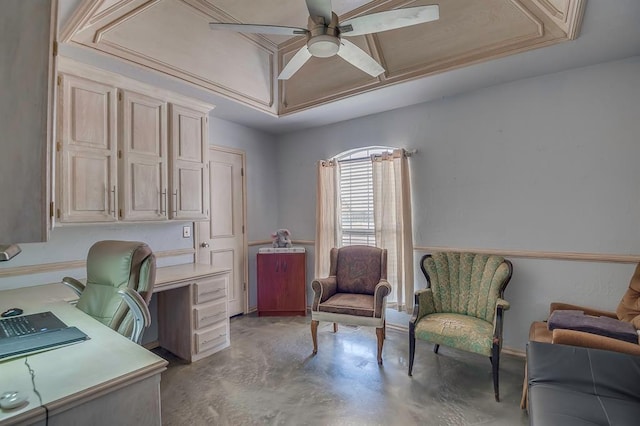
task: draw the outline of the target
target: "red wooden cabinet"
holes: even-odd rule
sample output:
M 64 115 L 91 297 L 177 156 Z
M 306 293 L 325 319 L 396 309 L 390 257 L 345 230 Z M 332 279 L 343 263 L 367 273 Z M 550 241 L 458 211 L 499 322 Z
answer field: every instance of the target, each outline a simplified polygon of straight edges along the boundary
M 306 315 L 306 254 L 302 252 L 291 253 L 273 252 L 258 253 L 257 260 L 258 316 L 285 316 Z

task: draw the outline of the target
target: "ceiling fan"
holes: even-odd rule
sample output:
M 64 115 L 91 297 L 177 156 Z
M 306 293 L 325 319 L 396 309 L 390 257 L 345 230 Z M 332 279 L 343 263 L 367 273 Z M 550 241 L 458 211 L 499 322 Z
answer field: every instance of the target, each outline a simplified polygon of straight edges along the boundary
M 287 80 L 296 72 L 312 57 L 326 58 L 337 54 L 351 64 L 374 77 L 384 72 L 384 68 L 369 55 L 353 43 L 343 38 L 385 31 L 432 21 L 439 19 L 439 5 L 432 5 L 404 8 L 380 12 L 356 17 L 342 22 L 338 22 L 338 16 L 332 11 L 331 0 L 305 0 L 309 14 L 309 20 L 308 29 L 295 27 L 254 24 L 224 23 L 209 23 L 210 28 L 216 30 L 226 30 L 247 33 L 282 35 L 306 35 L 307 43 L 292 58 L 283 69 L 277 79 Z

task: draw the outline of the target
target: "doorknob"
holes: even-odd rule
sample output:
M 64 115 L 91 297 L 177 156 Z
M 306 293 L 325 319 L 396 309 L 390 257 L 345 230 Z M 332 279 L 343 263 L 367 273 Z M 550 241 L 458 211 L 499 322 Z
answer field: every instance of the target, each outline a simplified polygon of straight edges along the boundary
M 209 243 L 207 242 L 203 242 L 202 244 L 201 242 L 201 247 L 206 248 L 207 248 L 209 247 Z

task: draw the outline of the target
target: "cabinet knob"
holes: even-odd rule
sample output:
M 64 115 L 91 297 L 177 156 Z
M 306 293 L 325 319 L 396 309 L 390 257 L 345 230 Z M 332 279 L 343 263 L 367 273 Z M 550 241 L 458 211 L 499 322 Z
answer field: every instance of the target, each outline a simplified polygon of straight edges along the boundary
M 203 248 L 207 248 L 209 247 L 209 243 L 207 242 L 203 242 L 202 244 L 201 242 L 201 247 Z

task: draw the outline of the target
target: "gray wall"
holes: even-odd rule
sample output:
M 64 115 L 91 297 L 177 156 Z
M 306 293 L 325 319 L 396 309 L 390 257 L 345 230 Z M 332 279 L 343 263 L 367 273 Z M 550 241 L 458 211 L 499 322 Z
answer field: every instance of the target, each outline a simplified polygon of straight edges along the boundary
M 280 221 L 301 239 L 314 239 L 315 224 L 307 218 L 315 217 L 315 162 L 352 148 L 374 145 L 388 145 L 419 150 L 410 160 L 411 171 L 415 246 L 444 246 L 448 247 L 634 254 L 640 253 L 639 196 L 640 169 L 636 165 L 640 155 L 640 115 L 640 56 L 626 60 L 593 66 L 492 87 L 449 98 L 284 136 L 278 142 L 278 157 L 286 160 L 278 176 L 277 185 L 280 191 Z M 546 318 L 550 300 L 564 300 L 609 309 L 615 308 L 631 277 L 634 265 L 541 260 L 513 259 L 514 274 L 505 296 L 513 305 L 506 317 L 505 346 L 524 350 L 530 321 Z M 416 267 L 416 289 L 427 283 Z

